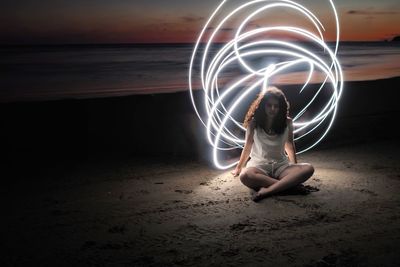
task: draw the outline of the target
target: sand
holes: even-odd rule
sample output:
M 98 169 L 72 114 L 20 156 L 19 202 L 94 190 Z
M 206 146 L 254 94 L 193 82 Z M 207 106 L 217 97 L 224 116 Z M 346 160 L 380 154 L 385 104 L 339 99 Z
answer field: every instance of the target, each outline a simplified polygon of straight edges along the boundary
M 207 163 L 209 146 L 204 137 L 204 130 L 195 116 L 186 91 L 182 93 L 95 99 L 0 104 L 0 135 L 1 151 L 6 160 L 0 161 L 2 208 L 1 219 L 0 266 L 296 266 L 400 266 L 400 200 L 399 133 L 393 129 L 393 121 L 400 116 L 398 92 L 400 77 L 380 81 L 348 82 L 337 115 L 337 119 L 327 137 L 312 151 L 299 156 L 299 162 L 311 162 L 316 170 L 314 176 L 305 183 L 305 190 L 277 195 L 256 204 L 250 200 L 250 191 L 226 171 L 217 170 Z
M 131 159 L 97 162 L 66 166 L 61 165 L 48 168 L 36 177 L 19 177 L 2 189 L 5 198 L 2 219 L 7 225 L 2 227 L 2 266 L 15 266 L 39 264 L 43 266 L 318 266 L 400 266 L 400 195 L 399 143 L 389 140 L 316 150 L 300 156 L 298 161 L 312 163 L 315 167 L 315 175 L 304 184 L 310 189 L 304 194 L 280 194 L 255 203 L 250 200 L 250 191 L 226 171 L 217 170 L 205 164 L 194 161 Z

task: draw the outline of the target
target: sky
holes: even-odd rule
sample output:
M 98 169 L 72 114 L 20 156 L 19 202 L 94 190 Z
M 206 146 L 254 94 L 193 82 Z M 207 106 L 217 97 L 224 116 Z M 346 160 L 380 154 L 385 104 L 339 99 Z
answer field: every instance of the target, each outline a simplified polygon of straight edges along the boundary
M 38 1 L 28 0 L 10 1 L 0 2 L 0 44 L 49 44 L 72 43 L 193 43 L 207 19 L 220 2 L 215 0 L 112 0 L 87 0 L 83 1 L 69 0 L 44 0 Z M 334 2 L 338 11 L 341 23 L 341 41 L 377 41 L 390 40 L 395 36 L 400 35 L 400 0 L 336 0 Z M 298 0 L 299 3 L 304 4 L 312 10 L 321 20 L 332 21 L 327 0 Z M 276 21 L 280 19 L 286 21 L 291 17 L 294 23 L 301 24 L 300 20 L 283 10 L 270 17 L 270 21 Z M 334 39 L 334 25 L 327 24 L 328 39 Z M 229 0 L 233 4 L 237 0 Z

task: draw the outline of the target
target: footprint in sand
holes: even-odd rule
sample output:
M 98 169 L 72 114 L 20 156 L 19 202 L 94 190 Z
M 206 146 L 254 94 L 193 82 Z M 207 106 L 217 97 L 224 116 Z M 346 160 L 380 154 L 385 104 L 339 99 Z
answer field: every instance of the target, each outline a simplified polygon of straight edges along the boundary
M 194 191 L 190 190 L 184 190 L 178 189 L 174 191 L 178 193 L 189 194 L 193 192 Z
M 353 162 L 343 162 L 343 164 L 344 164 L 346 168 L 351 168 L 355 165 L 354 164 Z
M 370 190 L 366 189 L 353 189 L 356 191 L 367 194 L 371 196 L 378 196 L 378 194 Z
M 122 234 L 127 230 L 125 226 L 126 225 L 116 225 L 108 229 L 109 234 L 110 233 L 114 233 L 113 234 L 115 233 Z

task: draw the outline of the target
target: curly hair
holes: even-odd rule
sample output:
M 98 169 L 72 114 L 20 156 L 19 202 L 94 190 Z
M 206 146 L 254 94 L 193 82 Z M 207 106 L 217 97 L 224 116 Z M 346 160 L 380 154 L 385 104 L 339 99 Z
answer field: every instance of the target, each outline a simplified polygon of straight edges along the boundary
M 248 109 L 243 125 L 246 129 L 252 120 L 255 122 L 255 127 L 261 127 L 265 130 L 268 118 L 266 114 L 264 109 L 267 99 L 271 97 L 278 99 L 279 106 L 279 110 L 277 115 L 272 123 L 271 129 L 278 134 L 282 134 L 285 129 L 287 125 L 287 118 L 289 114 L 289 104 L 283 92 L 279 89 L 275 87 L 268 87 L 265 91 L 261 92 L 253 102 Z

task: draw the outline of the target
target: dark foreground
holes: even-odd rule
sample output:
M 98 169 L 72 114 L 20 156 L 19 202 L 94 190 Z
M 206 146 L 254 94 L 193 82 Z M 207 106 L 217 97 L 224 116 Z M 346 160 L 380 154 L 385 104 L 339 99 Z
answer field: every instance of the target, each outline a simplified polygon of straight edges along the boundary
M 2 266 L 223 266 L 400 266 L 400 191 L 399 144 L 391 141 L 385 141 L 318 150 L 300 157 L 300 161 L 313 163 L 316 169 L 314 176 L 305 183 L 306 189 L 268 198 L 257 204 L 251 201 L 249 190 L 227 172 L 213 170 L 202 164 L 190 161 L 149 161 L 134 159 L 102 164 L 85 164 L 64 169 L 50 167 L 41 176 L 20 178 L 7 186 L 3 193 L 2 228 Z
M 251 201 L 249 191 L 227 172 L 217 171 L 208 164 L 208 146 L 203 138 L 204 133 L 194 114 L 186 93 L 124 97 L 116 98 L 0 104 L 1 132 L 1 178 L 2 214 L 0 266 L 272 266 L 400 266 L 400 178 L 399 133 L 394 129 L 400 112 L 398 101 L 399 77 L 388 80 L 347 84 L 335 124 L 325 140 L 312 151 L 300 156 L 300 162 L 310 162 L 316 167 L 315 175 L 308 181 L 305 189 L 272 197 L 256 204 Z

